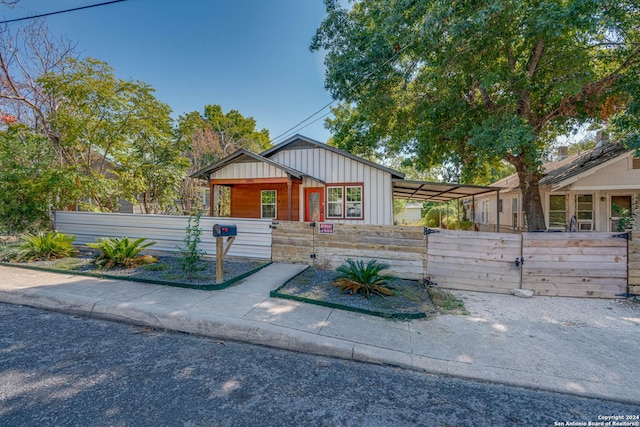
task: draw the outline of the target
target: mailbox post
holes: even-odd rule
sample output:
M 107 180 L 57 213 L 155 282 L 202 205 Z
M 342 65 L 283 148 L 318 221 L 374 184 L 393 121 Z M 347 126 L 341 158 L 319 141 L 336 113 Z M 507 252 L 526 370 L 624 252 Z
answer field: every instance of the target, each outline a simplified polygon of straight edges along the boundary
M 216 283 L 219 284 L 224 282 L 224 266 L 223 261 L 229 250 L 237 235 L 237 226 L 233 224 L 214 224 L 213 229 L 213 235 L 216 239 Z M 224 237 L 227 237 L 227 244 L 224 248 Z

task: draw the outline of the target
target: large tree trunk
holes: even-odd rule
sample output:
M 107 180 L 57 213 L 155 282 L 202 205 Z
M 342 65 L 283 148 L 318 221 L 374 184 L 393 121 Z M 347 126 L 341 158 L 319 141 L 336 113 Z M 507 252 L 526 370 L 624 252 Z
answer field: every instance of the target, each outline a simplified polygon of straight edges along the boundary
M 528 231 L 537 231 L 546 230 L 545 220 L 539 188 L 539 181 L 542 176 L 539 172 L 527 170 L 526 166 L 522 165 L 516 165 L 516 169 L 519 179 L 519 185 L 522 195 L 522 202 L 527 221 Z

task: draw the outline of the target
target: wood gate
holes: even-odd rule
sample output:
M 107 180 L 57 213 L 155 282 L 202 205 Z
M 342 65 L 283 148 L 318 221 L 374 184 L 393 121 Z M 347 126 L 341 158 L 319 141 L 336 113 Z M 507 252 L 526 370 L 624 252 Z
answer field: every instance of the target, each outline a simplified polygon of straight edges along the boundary
M 427 251 L 427 278 L 445 288 L 500 293 L 509 293 L 510 289 L 519 288 L 521 277 L 520 267 L 516 265 L 516 259 L 520 259 L 522 236 L 518 234 L 482 232 L 459 232 L 443 230 L 428 236 Z
M 522 267 L 522 288 L 533 290 L 537 295 L 612 298 L 627 292 L 628 258 L 627 240 L 616 236 L 616 233 L 590 233 L 523 233 L 523 253 L 524 263 Z

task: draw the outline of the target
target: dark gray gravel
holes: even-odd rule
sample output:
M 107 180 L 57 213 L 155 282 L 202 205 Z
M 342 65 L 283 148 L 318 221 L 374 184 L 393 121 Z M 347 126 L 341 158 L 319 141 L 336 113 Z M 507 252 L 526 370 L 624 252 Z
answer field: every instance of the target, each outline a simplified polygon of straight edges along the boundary
M 174 333 L 170 333 L 122 324 L 75 317 L 0 303 L 0 426 L 338 426 L 553 426 L 555 422 L 596 422 L 598 415 L 639 414 L 640 407 L 573 396 L 423 374 L 394 368 L 356 363 Z
M 178 256 L 169 255 L 165 253 L 153 253 L 158 259 L 157 263 L 130 269 L 124 268 L 113 268 L 106 270 L 100 270 L 92 263 L 94 252 L 85 249 L 75 259 L 64 259 L 49 261 L 37 261 L 30 264 L 50 268 L 63 268 L 68 269 L 71 265 L 73 270 L 80 271 L 86 273 L 106 274 L 114 276 L 129 277 L 139 279 L 168 281 L 193 285 L 216 285 L 216 258 L 207 257 L 203 258 L 199 265 L 200 269 L 190 279 L 181 269 Z M 266 264 L 266 261 L 256 260 L 224 259 L 225 282 Z
M 342 293 L 339 288 L 332 284 L 337 275 L 334 270 L 328 270 L 309 268 L 288 282 L 279 292 L 284 294 L 302 297 L 313 300 L 333 303 L 355 308 L 386 313 L 420 313 L 435 314 L 437 311 L 428 294 L 425 285 L 416 281 L 404 280 L 394 280 L 391 285 L 396 293 L 396 296 L 383 297 L 374 295 L 369 298 L 365 298 L 360 295 L 353 295 Z

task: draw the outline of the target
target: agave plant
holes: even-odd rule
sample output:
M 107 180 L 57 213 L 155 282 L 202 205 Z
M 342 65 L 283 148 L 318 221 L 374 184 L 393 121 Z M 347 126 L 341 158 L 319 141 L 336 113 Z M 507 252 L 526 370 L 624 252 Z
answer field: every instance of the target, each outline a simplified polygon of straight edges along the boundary
M 15 255 L 16 260 L 29 262 L 37 260 L 50 260 L 60 258 L 71 257 L 77 254 L 77 249 L 73 246 L 74 236 L 63 234 L 56 231 L 50 231 L 48 232 L 41 232 L 37 234 L 25 234 L 22 238 L 22 243 L 19 247 L 19 249 Z
M 95 264 L 102 269 L 106 270 L 116 266 L 120 266 L 130 268 L 145 264 L 151 264 L 156 262 L 158 258 L 148 255 L 139 255 L 141 251 L 156 243 L 152 241 L 145 242 L 146 238 L 131 239 L 127 237 L 117 238 L 112 238 L 102 238 L 93 243 L 88 243 L 87 246 L 99 250 L 100 254 L 95 259 Z
M 356 261 L 347 258 L 346 264 L 339 267 L 336 270 L 339 275 L 333 282 L 335 286 L 339 287 L 342 292 L 354 295 L 360 293 L 366 298 L 374 294 L 382 296 L 390 296 L 394 295 L 389 282 L 396 278 L 390 275 L 381 275 L 380 272 L 389 268 L 387 264 L 380 264 L 375 260 L 371 260 L 365 265 L 362 260 Z

